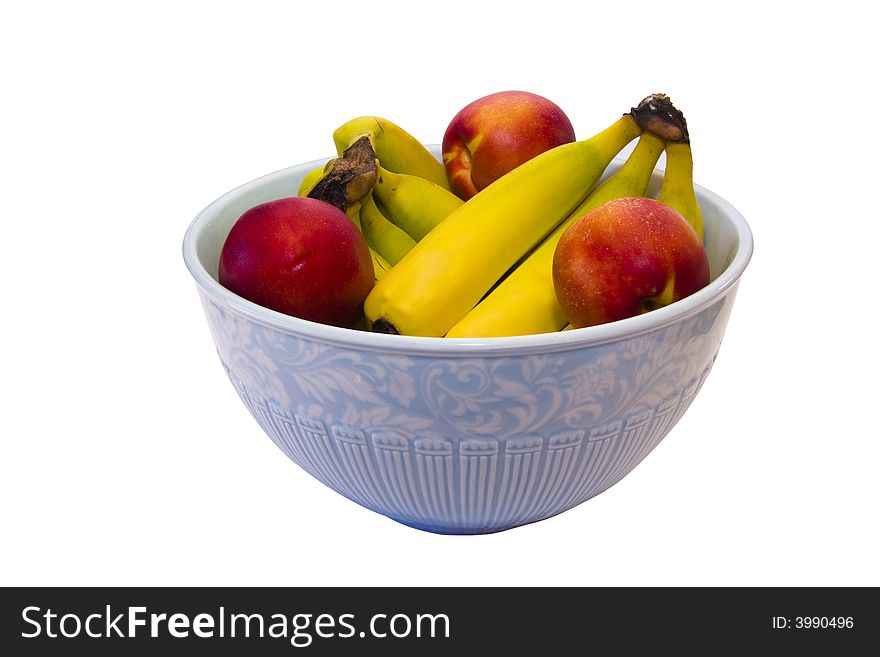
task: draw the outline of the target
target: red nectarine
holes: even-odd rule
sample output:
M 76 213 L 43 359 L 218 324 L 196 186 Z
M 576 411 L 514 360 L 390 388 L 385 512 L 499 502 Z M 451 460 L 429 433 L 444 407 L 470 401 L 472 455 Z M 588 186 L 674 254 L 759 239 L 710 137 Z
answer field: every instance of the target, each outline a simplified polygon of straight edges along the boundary
M 311 198 L 293 197 L 264 203 L 245 212 L 232 227 L 221 251 L 219 265 L 219 282 L 234 293 L 259 305 L 303 319 L 345 327 L 352 327 L 362 316 L 364 300 L 375 282 L 372 259 L 364 238 L 344 212 L 328 203 Z
M 574 141 L 575 133 L 570 120 L 558 106 L 544 97 L 524 91 L 503 91 L 480 98 L 467 105 L 454 116 L 445 133 L 442 143 L 442 155 L 450 185 L 455 193 L 463 199 L 468 199 L 500 177 L 535 156 L 556 146 Z
M 650 198 L 627 197 L 610 201 L 586 213 L 568 227 L 557 244 L 553 261 L 553 279 L 557 298 L 571 325 L 576 328 L 624 319 L 682 299 L 709 284 L 709 267 L 707 253 L 697 233 L 679 213 L 667 205 Z

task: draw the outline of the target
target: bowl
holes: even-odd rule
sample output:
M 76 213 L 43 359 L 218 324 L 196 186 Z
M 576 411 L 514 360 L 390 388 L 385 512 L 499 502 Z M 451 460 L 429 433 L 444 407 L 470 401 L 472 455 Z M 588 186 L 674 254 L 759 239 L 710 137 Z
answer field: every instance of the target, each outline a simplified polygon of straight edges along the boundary
M 217 282 L 219 252 L 232 225 L 244 211 L 260 203 L 296 194 L 303 175 L 326 160 L 301 164 L 258 178 L 218 198 L 195 217 L 183 238 L 183 258 L 196 284 L 220 362 L 246 408 L 268 436 L 298 467 L 357 504 L 414 528 L 443 534 L 480 534 L 510 529 L 564 512 L 607 490 L 634 469 L 674 427 L 702 388 L 718 353 L 740 280 L 752 253 L 752 236 L 746 221 L 732 205 L 707 189 L 695 186 L 703 214 L 712 280 L 709 285 L 685 299 L 633 318 L 586 328 L 539 335 L 485 339 L 405 337 L 345 329 L 301 320 L 258 306 L 230 292 Z M 652 187 L 658 188 L 663 172 L 655 171 Z

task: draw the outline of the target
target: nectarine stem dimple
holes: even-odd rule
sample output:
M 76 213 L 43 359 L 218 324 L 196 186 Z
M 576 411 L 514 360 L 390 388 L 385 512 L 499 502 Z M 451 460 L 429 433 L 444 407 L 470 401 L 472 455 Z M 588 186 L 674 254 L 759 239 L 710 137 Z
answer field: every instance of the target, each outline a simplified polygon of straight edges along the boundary
M 364 136 L 355 141 L 339 158 L 332 162 L 330 169 L 315 185 L 309 193 L 308 197 L 326 202 L 344 211 L 352 204 L 362 199 L 372 189 L 377 177 L 377 161 L 376 154 L 368 137 Z
M 655 93 L 646 97 L 635 107 L 631 109 L 630 114 L 643 129 L 671 142 L 689 143 L 689 135 L 686 120 L 682 112 L 673 105 L 669 97 L 661 93 Z

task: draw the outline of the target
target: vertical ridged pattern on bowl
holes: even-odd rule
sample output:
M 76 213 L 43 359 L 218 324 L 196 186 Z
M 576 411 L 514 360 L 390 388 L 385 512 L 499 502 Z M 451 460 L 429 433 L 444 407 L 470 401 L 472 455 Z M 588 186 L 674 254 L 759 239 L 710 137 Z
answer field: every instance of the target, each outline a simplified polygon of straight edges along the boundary
M 262 428 L 290 459 L 323 483 L 361 505 L 411 526 L 440 533 L 482 533 L 502 530 L 556 515 L 604 491 L 628 474 L 672 428 L 691 403 L 709 371 L 720 345 L 737 288 L 733 284 L 713 303 L 692 316 L 635 337 L 596 346 L 507 354 L 503 350 L 475 356 L 423 352 L 393 353 L 320 341 L 261 324 L 199 291 L 219 356 L 237 393 Z

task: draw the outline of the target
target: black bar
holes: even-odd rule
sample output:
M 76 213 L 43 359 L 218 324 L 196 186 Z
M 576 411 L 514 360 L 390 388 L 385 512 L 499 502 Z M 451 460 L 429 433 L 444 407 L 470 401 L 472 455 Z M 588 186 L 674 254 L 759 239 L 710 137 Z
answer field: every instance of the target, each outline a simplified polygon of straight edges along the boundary
M 880 602 L 875 588 L 358 588 L 84 588 L 7 588 L 2 590 L 0 647 L 6 655 L 62 655 L 78 649 L 89 655 L 156 654 L 165 655 L 222 654 L 275 655 L 303 652 L 312 655 L 382 654 L 387 655 L 437 655 L 460 649 L 467 655 L 485 645 L 493 653 L 503 650 L 518 654 L 583 654 L 607 645 L 618 655 L 646 649 L 665 654 L 726 654 L 733 650 L 826 650 L 830 654 L 853 654 L 857 646 L 880 645 Z

